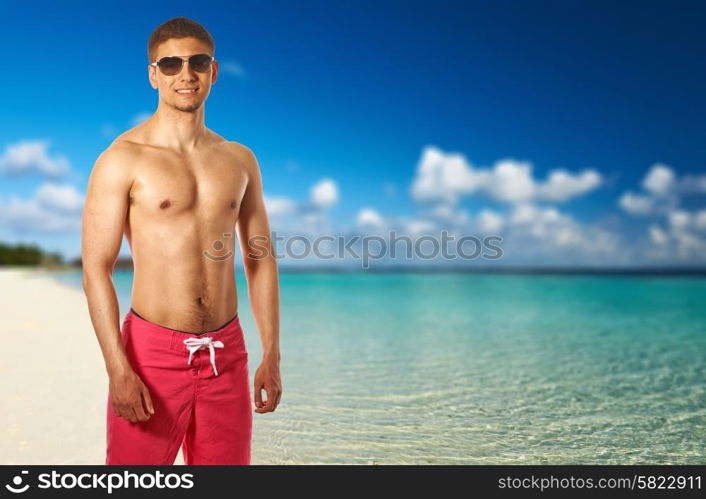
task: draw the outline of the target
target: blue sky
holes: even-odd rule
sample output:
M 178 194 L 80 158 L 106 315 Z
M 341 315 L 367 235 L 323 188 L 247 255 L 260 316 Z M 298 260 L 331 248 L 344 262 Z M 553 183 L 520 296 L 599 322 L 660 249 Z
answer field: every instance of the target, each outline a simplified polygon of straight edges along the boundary
M 146 46 L 150 32 L 168 18 L 183 15 L 201 22 L 213 35 L 222 72 L 206 104 L 206 126 L 227 138 L 246 144 L 258 155 L 274 229 L 374 233 L 393 227 L 411 234 L 450 230 L 456 233 L 497 233 L 506 238 L 506 260 L 538 263 L 645 264 L 704 263 L 706 256 L 706 95 L 703 90 L 706 8 L 696 2 L 376 2 L 256 2 L 50 3 L 9 2 L 5 8 L 0 34 L 3 46 L 17 53 L 0 84 L 0 241 L 34 242 L 72 258 L 80 254 L 80 209 L 90 169 L 99 153 L 119 134 L 155 110 L 158 97 L 147 81 Z M 300 207 L 314 203 L 320 210 L 305 217 Z

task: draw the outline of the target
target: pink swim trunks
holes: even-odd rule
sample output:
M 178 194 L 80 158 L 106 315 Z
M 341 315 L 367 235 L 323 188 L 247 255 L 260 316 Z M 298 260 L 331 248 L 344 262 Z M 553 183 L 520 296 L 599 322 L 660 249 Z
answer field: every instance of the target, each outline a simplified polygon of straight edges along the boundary
M 109 393 L 107 404 L 107 431 L 106 464 L 125 465 L 173 465 L 181 446 L 186 465 L 211 464 L 250 464 L 253 411 L 248 370 L 248 355 L 238 315 L 217 330 L 198 334 L 169 329 L 142 318 L 131 308 L 124 318 L 121 331 L 125 351 L 133 369 L 149 389 L 155 412 L 147 421 L 133 423 L 114 414 Z

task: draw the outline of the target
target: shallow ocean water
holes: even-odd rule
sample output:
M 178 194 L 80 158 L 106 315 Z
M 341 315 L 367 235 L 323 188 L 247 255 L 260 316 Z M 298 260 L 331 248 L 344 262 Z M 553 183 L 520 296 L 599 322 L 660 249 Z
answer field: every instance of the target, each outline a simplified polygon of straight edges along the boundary
M 706 278 L 585 275 L 559 275 L 281 273 L 281 370 L 284 394 L 275 413 L 255 414 L 252 463 L 266 464 L 706 464 Z M 245 280 L 238 272 L 239 313 L 248 345 L 251 381 L 260 357 L 260 342 L 247 299 Z M 129 306 L 132 272 L 116 271 L 114 275 L 123 317 Z M 56 278 L 80 288 L 80 273 L 61 273 Z

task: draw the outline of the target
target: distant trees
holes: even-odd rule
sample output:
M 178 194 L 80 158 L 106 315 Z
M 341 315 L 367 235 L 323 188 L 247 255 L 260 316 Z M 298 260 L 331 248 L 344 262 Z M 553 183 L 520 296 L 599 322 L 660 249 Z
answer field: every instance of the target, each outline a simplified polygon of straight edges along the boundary
M 0 242 L 0 266 L 37 266 L 53 268 L 70 269 L 82 269 L 82 260 L 80 256 L 66 261 L 60 252 L 47 252 L 43 250 L 37 245 L 20 243 L 15 245 Z M 133 269 L 133 262 L 131 256 L 117 257 L 114 267 L 116 269 Z
M 59 266 L 63 265 L 63 258 L 60 252 L 49 253 L 45 252 L 35 245 L 21 243 L 14 245 L 10 245 L 0 242 L 0 266 L 5 265 L 51 266 Z

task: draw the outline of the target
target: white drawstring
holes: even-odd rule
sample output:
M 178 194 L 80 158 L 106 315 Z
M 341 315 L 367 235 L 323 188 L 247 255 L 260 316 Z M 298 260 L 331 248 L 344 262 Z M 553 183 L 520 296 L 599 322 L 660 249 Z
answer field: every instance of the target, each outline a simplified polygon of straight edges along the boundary
M 218 375 L 215 362 L 215 351 L 214 347 L 223 348 L 224 344 L 220 341 L 212 341 L 212 337 L 205 337 L 203 338 L 190 338 L 183 340 L 184 343 L 189 351 L 189 358 L 187 364 L 190 365 L 193 353 L 201 349 L 209 348 L 210 352 L 210 360 L 216 375 Z

